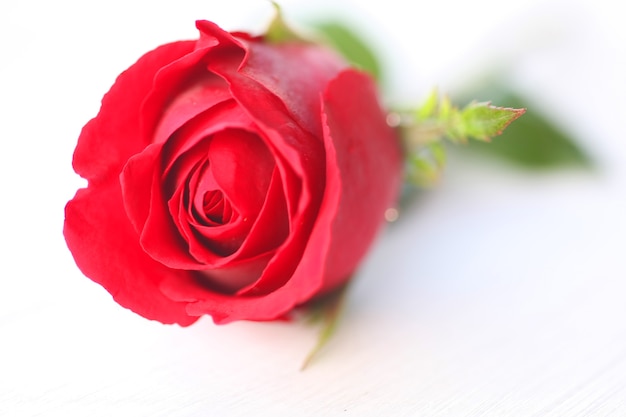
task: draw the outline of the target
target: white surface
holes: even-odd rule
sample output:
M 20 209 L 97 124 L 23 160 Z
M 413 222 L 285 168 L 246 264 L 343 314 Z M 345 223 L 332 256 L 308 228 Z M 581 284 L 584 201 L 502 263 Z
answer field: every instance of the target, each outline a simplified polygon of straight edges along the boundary
M 453 161 L 441 187 L 427 194 L 382 236 L 355 282 L 339 332 L 307 372 L 297 370 L 315 338 L 314 330 L 298 324 L 237 323 L 217 328 L 207 318 L 186 329 L 149 322 L 116 305 L 105 291 L 79 273 L 62 239 L 63 205 L 83 183 L 71 170 L 71 155 L 81 126 L 97 112 L 100 99 L 117 74 L 158 43 L 195 36 L 194 19 L 212 19 L 228 29 L 261 29 L 272 11 L 264 2 L 252 1 L 137 2 L 112 0 L 105 2 L 37 1 L 3 2 L 0 8 L 0 188 L 2 192 L 0 273 L 0 416 L 270 416 L 316 415 L 496 416 L 626 416 L 626 144 L 624 132 L 626 56 L 622 9 L 610 1 L 564 2 L 439 1 L 419 2 L 420 11 L 407 10 L 404 2 L 394 0 L 350 7 L 348 1 L 283 1 L 286 14 L 295 18 L 335 10 L 363 25 L 393 63 L 390 96 L 401 100 L 424 94 L 433 84 L 448 91 L 484 67 L 512 67 L 512 80 L 534 95 L 534 105 L 568 126 L 597 159 L 601 169 L 594 173 L 528 174 L 480 160 Z

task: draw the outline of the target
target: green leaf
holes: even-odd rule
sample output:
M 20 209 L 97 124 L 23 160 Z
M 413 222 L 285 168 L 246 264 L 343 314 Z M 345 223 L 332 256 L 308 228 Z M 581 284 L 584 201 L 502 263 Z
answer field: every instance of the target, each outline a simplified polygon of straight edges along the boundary
M 327 21 L 312 24 L 313 28 L 318 31 L 329 44 L 332 47 L 340 53 L 349 62 L 356 67 L 370 73 L 376 80 L 380 81 L 382 76 L 381 66 L 375 55 L 365 41 L 364 41 L 352 30 L 342 23 L 335 21 Z
M 265 35 L 265 39 L 270 43 L 300 42 L 307 42 L 302 38 L 294 31 L 287 24 L 284 19 L 280 7 L 275 1 L 271 2 L 275 9 L 275 15 L 268 28 Z
M 320 353 L 323 348 L 332 337 L 336 329 L 346 301 L 349 285 L 347 284 L 325 296 L 308 306 L 309 312 L 309 321 L 313 323 L 320 322 L 320 329 L 316 343 L 305 359 L 300 370 L 305 370 Z
M 511 107 L 531 107 L 530 111 L 512 125 L 501 135 L 488 144 L 476 142 L 471 143 L 467 150 L 499 158 L 525 168 L 534 169 L 547 169 L 563 166 L 592 167 L 592 161 L 584 151 L 576 144 L 575 140 L 566 133 L 547 117 L 523 99 L 519 95 L 503 88 L 481 93 L 473 93 L 474 97 L 480 95 L 497 98 L 498 102 Z

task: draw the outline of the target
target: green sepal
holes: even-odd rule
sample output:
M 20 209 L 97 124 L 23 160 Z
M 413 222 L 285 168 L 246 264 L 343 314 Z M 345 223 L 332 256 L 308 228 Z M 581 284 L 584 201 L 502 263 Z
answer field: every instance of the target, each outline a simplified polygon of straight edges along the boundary
M 272 1 L 271 2 L 275 10 L 275 14 L 273 19 L 268 27 L 264 36 L 265 40 L 270 43 L 302 42 L 308 42 L 299 35 L 288 25 L 283 17 L 281 7 L 276 2 Z
M 413 184 L 422 187 L 430 187 L 437 183 L 445 166 L 447 157 L 444 145 L 440 142 L 430 142 L 423 147 L 419 152 L 413 152 L 407 156 L 407 179 Z
M 301 370 L 305 370 L 319 354 L 334 334 L 341 316 L 346 301 L 349 285 L 346 284 L 341 287 L 326 295 L 306 306 L 309 324 L 320 324 L 318 336 L 316 343 L 303 362 L 301 366 Z
M 524 114 L 527 109 L 519 108 L 520 109 L 493 106 L 488 102 L 484 103 L 472 102 L 455 115 L 458 119 L 449 125 L 447 133 L 448 136 L 458 141 L 465 142 L 470 137 L 477 140 L 488 142 L 492 138 L 501 134 L 507 126 Z

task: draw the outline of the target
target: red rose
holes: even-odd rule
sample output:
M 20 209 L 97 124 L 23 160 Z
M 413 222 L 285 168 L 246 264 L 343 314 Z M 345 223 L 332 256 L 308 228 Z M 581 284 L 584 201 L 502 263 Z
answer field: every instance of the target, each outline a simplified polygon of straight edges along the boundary
M 219 324 L 241 319 L 268 320 L 280 317 L 294 307 L 345 282 L 357 267 L 382 223 L 385 210 L 394 203 L 401 180 L 401 157 L 399 143 L 377 101 L 376 86 L 370 77 L 346 66 L 334 53 L 322 47 L 303 43 L 270 44 L 244 33 L 227 33 L 209 21 L 198 21 L 200 39 L 166 44 L 146 54 L 120 76 L 103 99 L 99 114 L 83 128 L 74 156 L 74 170 L 89 181 L 67 205 L 64 233 L 69 248 L 83 273 L 106 288 L 118 303 L 143 316 L 166 323 L 190 324 L 207 313 Z

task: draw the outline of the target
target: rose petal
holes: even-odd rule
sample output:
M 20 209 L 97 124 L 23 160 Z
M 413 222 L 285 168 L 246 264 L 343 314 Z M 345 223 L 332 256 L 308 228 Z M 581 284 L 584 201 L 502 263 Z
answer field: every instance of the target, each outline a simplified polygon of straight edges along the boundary
M 256 132 L 256 127 L 251 119 L 235 100 L 229 100 L 220 103 L 190 120 L 172 135 L 164 145 L 162 164 L 163 177 L 170 176 L 172 171 L 180 170 L 180 175 L 175 179 L 168 180 L 177 184 L 186 177 L 187 170 L 176 168 L 175 164 L 180 162 L 184 155 L 213 134 L 228 128 L 240 129 L 252 132 Z M 206 153 L 209 148 L 196 152 L 192 159 L 198 159 L 198 153 Z
M 325 135 L 327 161 L 326 170 L 326 194 L 320 212 L 323 216 L 333 213 L 330 235 L 331 241 L 325 266 L 323 291 L 330 290 L 346 281 L 360 262 L 372 243 L 377 232 L 384 223 L 384 212 L 396 202 L 402 178 L 402 159 L 399 141 L 391 127 L 387 126 L 385 114 L 378 104 L 376 85 L 369 75 L 353 70 L 346 70 L 330 83 L 324 95 Z M 337 207 L 328 208 L 327 204 L 336 200 Z
M 275 164 L 274 159 L 263 141 L 256 135 L 241 130 L 229 129 L 220 131 L 213 135 L 209 149 L 210 170 L 219 188 L 233 205 L 234 209 L 242 216 L 244 221 L 253 222 L 265 200 L 265 198 Z
M 182 41 L 163 45 L 141 57 L 138 61 L 119 76 L 110 90 L 103 98 L 101 108 L 97 116 L 85 125 L 78 140 L 78 144 L 73 157 L 73 165 L 76 172 L 90 181 L 101 181 L 109 175 L 118 175 L 129 157 L 143 150 L 149 143 L 149 138 L 143 137 L 140 126 L 140 113 L 141 103 L 152 87 L 153 78 L 159 69 L 192 51 L 195 45 L 195 41 Z
M 241 72 L 256 81 L 281 100 L 289 113 L 299 125 L 310 133 L 316 138 L 322 138 L 322 132 L 320 120 L 319 101 L 320 93 L 334 76 L 348 64 L 330 49 L 301 43 L 268 44 L 260 42 L 247 42 L 248 57 L 241 69 Z
M 87 189 L 81 189 L 67 205 L 65 211 L 64 236 L 78 266 L 84 274 L 107 289 L 119 304 L 147 318 L 167 323 L 177 323 L 186 327 L 196 321 L 198 317 L 190 317 L 185 310 L 185 303 L 173 301 L 162 293 L 159 288 L 164 279 L 185 280 L 191 277 L 189 272 L 169 269 L 151 259 L 139 246 L 138 237 L 127 219 L 122 205 L 121 192 L 118 184 L 112 182 L 105 185 L 91 186 Z
M 147 96 L 142 107 L 143 124 L 146 134 L 150 136 L 153 142 L 159 142 L 166 141 L 175 131 L 200 114 L 222 102 L 231 99 L 227 84 L 219 77 L 207 71 L 202 63 L 210 48 L 196 50 L 184 57 L 164 67 L 156 74 L 153 88 Z
M 196 23 L 196 27 L 200 33 L 200 37 L 198 41 L 198 47 L 203 48 L 207 46 L 211 47 L 217 44 L 221 45 L 221 49 L 232 47 L 235 49 L 244 50 L 240 40 L 236 39 L 232 34 L 224 30 L 214 23 L 206 20 L 198 20 Z
M 234 293 L 241 288 L 251 284 L 261 274 L 273 253 L 262 253 L 250 259 L 246 259 L 245 262 L 237 262 L 229 263 L 224 267 L 197 272 L 197 278 L 202 284 L 202 286 L 218 292 L 227 294 Z
M 236 255 L 235 259 L 244 259 L 273 250 L 286 240 L 290 231 L 290 227 L 283 187 L 278 169 L 275 169 L 269 186 L 266 194 L 264 204 L 248 235 Z
M 153 141 L 158 142 L 166 141 L 172 134 L 190 120 L 207 110 L 231 98 L 227 84 L 219 77 L 207 72 L 204 67 L 184 78 L 187 85 L 178 87 L 174 98 L 166 104 L 161 106 L 161 110 L 157 113 L 147 107 L 158 105 L 154 95 L 150 96 L 144 107 L 145 113 L 163 114 L 154 131 Z M 170 71 L 180 78 L 180 71 L 178 67 L 179 61 L 163 69 L 158 75 L 155 88 L 164 76 L 160 76 L 166 71 Z
M 302 196 L 302 201 L 305 202 L 305 206 L 289 216 L 289 231 L 283 244 L 277 248 L 275 255 L 270 261 L 263 273 L 253 284 L 239 290 L 237 295 L 248 297 L 266 294 L 282 286 L 286 281 L 290 279 L 300 260 L 303 251 L 307 243 L 314 220 L 317 208 L 314 204 L 306 205 L 306 202 L 311 202 L 311 196 L 305 192 Z M 268 221 L 260 216 L 257 223 L 268 225 L 276 222 L 266 222 Z M 260 239 L 262 234 L 258 234 Z
M 153 179 L 155 175 L 155 167 L 158 166 L 158 161 L 162 146 L 161 144 L 152 144 L 147 147 L 139 154 L 129 159 L 119 177 L 123 198 L 123 203 L 130 222 L 138 234 L 142 231 L 150 212 L 150 203 L 152 199 Z

